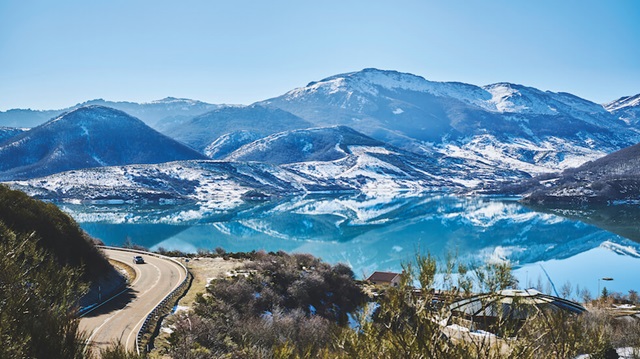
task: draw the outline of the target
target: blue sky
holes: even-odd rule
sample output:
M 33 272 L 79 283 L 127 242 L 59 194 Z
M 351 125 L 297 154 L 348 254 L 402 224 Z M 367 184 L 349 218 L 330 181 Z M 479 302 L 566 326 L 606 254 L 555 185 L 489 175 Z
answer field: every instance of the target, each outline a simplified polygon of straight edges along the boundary
M 332 75 L 372 67 L 413 73 L 435 81 L 459 81 L 479 85 L 500 82 L 513 82 L 545 90 L 570 92 L 598 103 L 608 102 L 622 96 L 640 93 L 640 2 L 632 0 L 600 1 L 580 0 L 492 1 L 488 0 L 408 1 L 347 0 L 299 1 L 198 1 L 122 0 L 96 1 L 0 0 L 0 110 L 15 108 L 51 109 L 65 107 L 94 98 L 143 102 L 170 96 L 192 98 L 214 103 L 235 103 L 246 104 L 280 95 L 289 90 Z

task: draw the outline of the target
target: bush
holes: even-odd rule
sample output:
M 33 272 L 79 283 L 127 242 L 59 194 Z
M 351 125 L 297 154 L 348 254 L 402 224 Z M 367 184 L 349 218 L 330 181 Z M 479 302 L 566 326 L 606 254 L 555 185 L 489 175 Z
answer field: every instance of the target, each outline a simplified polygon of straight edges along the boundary
M 170 352 L 174 357 L 200 357 L 230 355 L 241 357 L 271 357 L 279 355 L 307 357 L 316 357 L 333 340 L 339 327 L 347 324 L 349 315 L 363 304 L 365 297 L 355 283 L 353 272 L 344 265 L 331 266 L 310 255 L 297 254 L 254 252 L 252 261 L 244 266 L 250 275 L 216 280 L 210 284 L 205 295 L 199 295 L 192 313 L 177 316 L 176 329 L 170 336 L 171 347 Z
M 309 255 L 288 255 L 282 252 L 274 253 L 256 252 L 251 254 L 253 262 L 245 266 L 248 275 L 214 281 L 205 294 L 199 296 L 192 312 L 177 315 L 175 331 L 170 336 L 171 347 L 168 352 L 175 358 L 198 358 L 221 357 L 246 358 L 451 358 L 572 358 L 589 353 L 591 358 L 607 358 L 619 347 L 640 347 L 640 323 L 636 321 L 619 321 L 604 311 L 577 315 L 549 309 L 532 310 L 516 300 L 512 304 L 513 310 L 505 312 L 484 328 L 495 334 L 478 331 L 470 326 L 467 331 L 451 324 L 461 324 L 468 318 L 451 316 L 450 304 L 472 295 L 472 291 L 493 292 L 517 286 L 508 263 L 492 263 L 468 266 L 457 264 L 450 256 L 441 267 L 432 256 L 418 255 L 414 263 L 405 265 L 399 285 L 382 289 L 380 294 L 365 304 L 360 290 L 356 287 L 351 270 L 343 265 L 331 266 Z M 346 324 L 349 314 L 358 322 L 353 328 Z M 496 295 L 489 294 L 484 305 Z M 524 317 L 515 314 L 528 313 Z

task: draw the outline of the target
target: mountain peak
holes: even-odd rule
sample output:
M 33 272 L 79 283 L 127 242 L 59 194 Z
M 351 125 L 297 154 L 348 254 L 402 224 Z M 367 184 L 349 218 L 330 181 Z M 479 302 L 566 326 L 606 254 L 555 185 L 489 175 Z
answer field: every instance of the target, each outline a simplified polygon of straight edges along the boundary
M 144 123 L 138 119 L 120 110 L 100 105 L 89 105 L 77 108 L 64 113 L 40 126 L 50 126 L 61 121 L 71 123 L 78 124 L 95 123 L 107 120 L 111 122 L 111 125 L 114 125 L 114 121 L 118 121 L 132 123 L 136 123 L 139 125 L 144 125 Z
M 166 97 L 165 98 L 158 100 L 151 101 L 149 104 L 185 104 L 189 105 L 204 104 L 203 102 L 196 100 L 186 98 Z
M 329 97 L 340 97 L 336 104 L 357 109 L 361 108 L 368 103 L 376 102 L 381 92 L 392 92 L 396 93 L 403 92 L 434 95 L 438 97 L 453 98 L 466 103 L 481 106 L 492 97 L 487 91 L 477 86 L 458 82 L 440 82 L 430 81 L 418 75 L 390 70 L 383 70 L 372 68 L 367 68 L 360 71 L 335 75 L 310 83 L 306 86 L 292 90 L 281 97 L 284 101 L 291 101 L 302 100 L 316 96 Z M 275 99 L 265 101 L 269 103 Z
M 177 160 L 196 159 L 205 159 L 203 155 L 155 131 L 138 119 L 122 111 L 100 105 L 90 105 L 73 110 L 19 135 L 0 145 L 0 179 L 29 178 L 73 169 L 139 163 L 158 163 Z
M 401 89 L 417 91 L 424 91 L 429 89 L 424 85 L 431 83 L 422 77 L 408 73 L 404 73 L 392 70 L 384 70 L 373 68 L 366 68 L 360 71 L 340 74 L 328 77 L 317 82 L 310 83 L 307 87 L 311 87 L 319 85 L 328 84 L 334 89 L 339 86 L 349 85 L 363 92 L 377 94 L 378 90 L 371 88 L 372 86 L 381 87 L 387 89 Z

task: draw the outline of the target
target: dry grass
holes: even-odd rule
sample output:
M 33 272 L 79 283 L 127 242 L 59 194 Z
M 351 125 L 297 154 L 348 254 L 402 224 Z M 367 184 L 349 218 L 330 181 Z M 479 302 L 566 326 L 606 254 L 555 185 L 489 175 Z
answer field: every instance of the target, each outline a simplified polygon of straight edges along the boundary
M 181 306 L 191 307 L 198 293 L 203 293 L 210 280 L 226 276 L 230 272 L 236 269 L 247 261 L 243 261 L 234 259 L 225 260 L 219 257 L 217 258 L 195 258 L 186 263 L 181 258 L 181 262 L 185 263 L 193 275 L 194 279 L 192 284 L 185 296 L 177 303 Z

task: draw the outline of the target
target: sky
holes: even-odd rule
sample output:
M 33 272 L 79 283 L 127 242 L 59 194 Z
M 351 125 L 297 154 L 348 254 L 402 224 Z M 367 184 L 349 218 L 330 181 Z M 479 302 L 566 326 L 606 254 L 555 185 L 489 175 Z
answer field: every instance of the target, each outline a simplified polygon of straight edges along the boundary
M 271 0 L 198 1 L 130 0 L 89 1 L 81 0 L 0 0 L 0 111 L 15 108 L 58 109 L 96 98 L 115 101 L 149 102 L 169 96 L 190 98 L 212 103 L 247 104 L 281 95 L 290 90 L 333 75 L 372 67 L 416 74 L 433 81 L 456 81 L 479 85 L 501 82 L 511 82 L 555 92 L 568 92 L 598 103 L 606 103 L 621 97 L 640 93 L 640 1 L 544 0 L 529 1 L 475 0 L 360 1 L 356 0 L 291 1 Z

